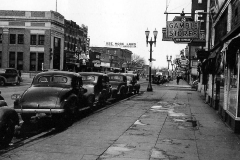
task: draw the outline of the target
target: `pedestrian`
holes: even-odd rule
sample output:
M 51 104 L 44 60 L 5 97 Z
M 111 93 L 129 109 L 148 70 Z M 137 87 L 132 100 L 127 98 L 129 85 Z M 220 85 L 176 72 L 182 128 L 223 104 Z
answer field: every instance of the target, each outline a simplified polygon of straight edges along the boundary
M 18 73 L 21 78 L 21 70 L 18 70 Z
M 177 75 L 177 83 L 179 86 L 179 82 L 180 78 L 179 75 Z

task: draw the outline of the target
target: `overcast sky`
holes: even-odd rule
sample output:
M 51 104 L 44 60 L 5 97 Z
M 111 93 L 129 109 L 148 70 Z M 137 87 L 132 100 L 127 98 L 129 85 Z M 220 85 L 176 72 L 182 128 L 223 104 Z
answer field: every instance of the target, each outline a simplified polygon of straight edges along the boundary
M 56 0 L 1 0 L 0 10 L 17 10 L 40 11 L 48 11 L 52 10 L 56 11 L 56 6 L 59 13 L 63 15 L 66 19 L 74 21 L 79 25 L 83 24 L 87 26 L 89 30 L 88 35 L 90 38 L 90 46 L 105 47 L 105 43 L 108 42 L 137 43 L 137 47 L 133 49 L 129 49 L 135 54 L 139 55 L 145 59 L 147 64 L 150 56 L 150 46 L 146 47 L 146 42 L 145 31 L 147 27 L 150 32 L 150 38 L 153 37 L 153 32 L 156 28 L 158 34 L 156 47 L 153 46 L 153 52 L 152 57 L 156 59 L 153 63 L 153 67 L 167 67 L 166 55 L 172 55 L 173 57 L 186 47 L 186 44 L 176 44 L 173 42 L 166 42 L 162 41 L 162 28 L 166 26 L 166 14 L 164 14 L 166 7 L 168 12 L 181 13 L 184 7 L 184 11 L 189 13 L 191 10 L 191 0 L 57 0 L 57 6 L 56 4 Z M 174 17 L 180 15 L 169 15 L 168 20 L 171 21 Z

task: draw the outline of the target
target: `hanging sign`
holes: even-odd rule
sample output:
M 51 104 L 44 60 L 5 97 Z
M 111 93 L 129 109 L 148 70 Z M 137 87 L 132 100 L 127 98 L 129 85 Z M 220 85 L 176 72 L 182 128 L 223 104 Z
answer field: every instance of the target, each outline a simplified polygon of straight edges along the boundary
M 187 22 L 177 21 L 168 21 L 167 24 L 167 37 L 172 38 L 179 38 L 188 39 L 193 38 L 198 39 L 199 37 L 199 31 L 200 27 L 199 22 L 191 21 Z
M 163 35 L 165 36 L 163 39 L 163 41 L 169 41 L 169 39 L 170 39 L 176 43 L 188 43 L 192 42 L 193 39 L 200 39 L 200 22 L 196 21 L 192 21 L 194 20 L 190 17 L 184 16 L 174 16 L 176 17 L 172 20 L 174 21 L 167 21 L 166 24 L 166 30 L 163 30 Z

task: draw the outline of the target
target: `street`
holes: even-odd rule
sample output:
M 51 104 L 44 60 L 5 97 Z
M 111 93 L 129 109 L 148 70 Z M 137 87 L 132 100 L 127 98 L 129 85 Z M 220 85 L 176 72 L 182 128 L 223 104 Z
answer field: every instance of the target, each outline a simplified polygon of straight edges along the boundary
M 67 129 L 61 132 L 52 132 L 42 136 L 25 141 L 10 150 L 0 150 L 0 159 L 8 160 L 19 159 L 26 160 L 40 159 L 85 160 L 92 160 L 96 159 L 101 160 L 139 160 L 170 159 L 199 160 L 239 159 L 240 155 L 240 141 L 239 136 L 235 134 L 227 127 L 216 113 L 214 109 L 205 104 L 199 93 L 191 89 L 189 85 L 184 81 L 180 80 L 179 86 L 176 83 L 176 79 L 164 85 L 153 85 L 153 92 L 146 92 L 133 97 L 90 114 L 86 117 L 81 118 Z M 148 82 L 141 84 L 141 91 L 146 91 Z

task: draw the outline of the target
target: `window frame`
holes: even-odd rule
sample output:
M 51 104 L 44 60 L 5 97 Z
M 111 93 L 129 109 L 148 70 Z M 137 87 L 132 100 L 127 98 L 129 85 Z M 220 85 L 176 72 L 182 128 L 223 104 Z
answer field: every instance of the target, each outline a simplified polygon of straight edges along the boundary
M 38 45 L 44 45 L 45 41 L 45 35 L 38 35 Z
M 9 40 L 9 44 L 16 44 L 16 34 L 10 34 Z
M 18 42 L 16 43 L 20 44 L 24 44 L 24 34 L 18 34 L 17 39 L 18 37 Z M 21 37 L 22 35 L 22 39 Z
M 30 37 L 30 45 L 37 45 L 37 35 L 35 34 L 31 34 Z M 35 39 L 32 38 L 35 37 Z

